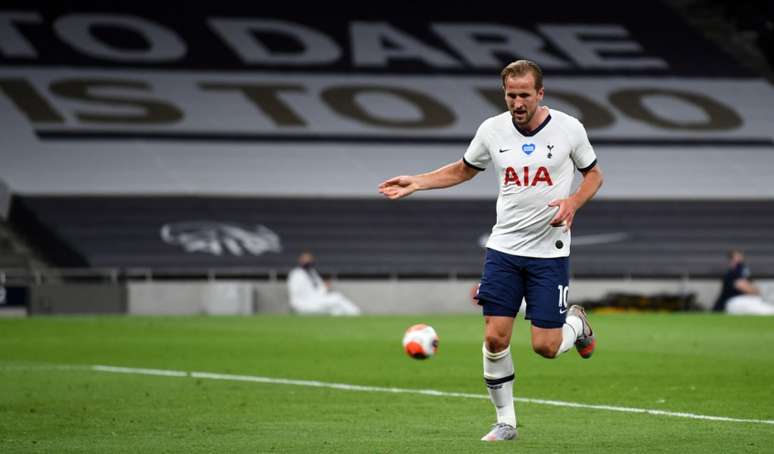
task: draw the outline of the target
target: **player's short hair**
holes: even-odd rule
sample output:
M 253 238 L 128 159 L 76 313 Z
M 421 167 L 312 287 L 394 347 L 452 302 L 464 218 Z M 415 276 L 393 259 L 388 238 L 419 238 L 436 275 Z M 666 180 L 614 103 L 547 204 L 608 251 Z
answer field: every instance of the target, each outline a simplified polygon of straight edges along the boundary
M 522 59 L 510 63 L 501 71 L 501 75 L 503 86 L 505 86 L 507 78 L 512 77 L 521 77 L 531 72 L 533 74 L 535 82 L 535 89 L 540 90 L 543 86 L 543 75 L 542 70 L 538 64 L 530 60 Z

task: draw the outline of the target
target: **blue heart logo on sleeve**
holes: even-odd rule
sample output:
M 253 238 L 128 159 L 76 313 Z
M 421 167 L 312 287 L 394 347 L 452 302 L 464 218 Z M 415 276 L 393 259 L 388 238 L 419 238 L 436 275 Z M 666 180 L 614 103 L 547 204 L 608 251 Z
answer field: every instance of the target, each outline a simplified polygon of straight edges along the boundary
M 533 152 L 534 152 L 536 148 L 535 144 L 529 143 L 530 144 L 526 144 L 522 145 L 522 150 L 525 154 L 529 155 Z

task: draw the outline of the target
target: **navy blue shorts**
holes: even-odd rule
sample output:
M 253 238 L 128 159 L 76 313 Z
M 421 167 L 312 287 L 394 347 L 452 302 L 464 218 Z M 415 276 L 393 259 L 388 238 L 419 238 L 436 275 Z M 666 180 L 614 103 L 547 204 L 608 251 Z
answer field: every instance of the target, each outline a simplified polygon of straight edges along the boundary
M 526 312 L 525 319 L 530 320 L 533 325 L 543 328 L 561 328 L 566 318 L 569 277 L 569 257 L 547 258 L 535 258 L 512 255 L 487 248 L 484 270 L 477 296 L 484 315 L 516 317 L 522 298 L 526 298 Z

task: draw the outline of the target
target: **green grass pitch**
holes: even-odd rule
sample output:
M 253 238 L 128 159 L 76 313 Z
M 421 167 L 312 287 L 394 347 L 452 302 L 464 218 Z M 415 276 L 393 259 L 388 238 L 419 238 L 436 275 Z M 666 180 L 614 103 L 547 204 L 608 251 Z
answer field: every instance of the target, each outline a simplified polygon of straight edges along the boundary
M 700 314 L 590 314 L 598 339 L 595 357 L 584 361 L 572 350 L 556 360 L 541 359 L 530 350 L 527 322 L 518 320 L 512 346 L 517 373 L 516 397 L 660 410 L 760 421 L 717 421 L 517 402 L 520 440 L 490 445 L 478 440 L 494 421 L 494 410 L 487 399 L 361 391 L 281 384 L 100 372 L 88 367 L 99 365 L 223 373 L 383 387 L 411 388 L 486 395 L 481 368 L 482 317 L 442 315 L 344 318 L 277 316 L 231 317 L 49 317 L 0 320 L 0 452 L 189 453 L 425 453 L 522 452 L 644 453 L 773 452 L 774 426 L 759 420 L 774 420 L 774 319 Z M 438 356 L 424 362 L 405 356 L 400 343 L 404 329 L 418 321 L 434 325 L 441 338 Z

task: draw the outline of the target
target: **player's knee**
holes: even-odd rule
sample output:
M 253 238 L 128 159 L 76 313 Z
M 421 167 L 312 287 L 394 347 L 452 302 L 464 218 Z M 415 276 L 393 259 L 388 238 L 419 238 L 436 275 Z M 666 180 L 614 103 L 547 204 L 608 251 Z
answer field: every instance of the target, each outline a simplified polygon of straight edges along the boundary
M 532 346 L 534 351 L 538 354 L 546 358 L 552 359 L 555 358 L 559 350 L 560 344 L 554 342 L 546 341 L 540 340 L 542 341 L 533 341 Z
M 485 336 L 485 342 L 486 348 L 489 352 L 493 353 L 497 353 L 505 350 L 508 346 L 508 341 L 507 337 L 494 334 L 489 334 Z

